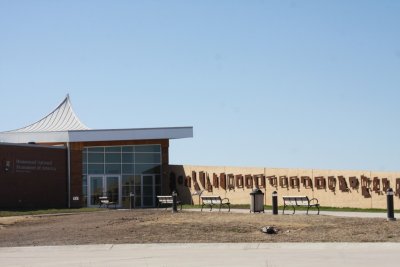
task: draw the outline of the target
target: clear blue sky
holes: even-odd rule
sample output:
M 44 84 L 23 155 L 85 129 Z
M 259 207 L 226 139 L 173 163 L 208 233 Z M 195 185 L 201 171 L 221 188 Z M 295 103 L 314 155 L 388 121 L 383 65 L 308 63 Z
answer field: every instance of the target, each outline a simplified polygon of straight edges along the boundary
M 293 168 L 384 170 L 400 170 L 399 116 L 400 84 L 400 1 L 343 1 L 234 1 L 132 1 L 101 1 L 97 0 L 39 1 L 0 0 L 0 74 L 1 106 L 0 131 L 22 127 L 41 118 L 55 108 L 69 92 L 75 110 L 83 122 L 91 128 L 126 128 L 194 126 L 194 138 L 171 141 L 170 162 L 177 164 L 247 166 Z

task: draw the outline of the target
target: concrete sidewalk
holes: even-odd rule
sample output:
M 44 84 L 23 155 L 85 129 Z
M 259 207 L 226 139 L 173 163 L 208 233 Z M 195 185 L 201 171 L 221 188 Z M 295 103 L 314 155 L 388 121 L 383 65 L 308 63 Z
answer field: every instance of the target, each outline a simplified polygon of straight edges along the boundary
M 348 217 L 369 218 L 387 218 L 387 213 L 381 212 L 358 212 L 336 211 L 322 211 L 324 210 L 320 211 L 320 215 L 336 216 L 341 217 Z M 231 211 L 229 212 L 235 213 L 239 213 L 248 214 L 250 213 L 249 209 L 231 209 Z M 295 216 L 298 215 L 303 215 L 307 214 L 305 210 L 296 210 Z M 310 209 L 309 214 L 310 215 L 316 215 L 317 213 L 316 209 Z M 285 209 L 285 215 L 292 215 L 292 211 L 290 208 L 286 211 Z M 183 211 L 196 211 L 200 212 L 200 209 L 183 209 Z M 267 214 L 272 214 L 272 210 L 265 210 L 266 215 Z M 211 212 L 219 212 L 218 208 L 214 208 Z M 204 208 L 202 212 L 210 212 L 209 209 Z M 227 212 L 227 209 L 221 209 L 221 212 Z M 279 210 L 279 215 L 282 215 L 282 210 Z M 395 212 L 395 218 L 399 217 L 398 216 Z
M 400 244 L 394 243 L 264 243 L 244 243 L 230 244 L 138 244 L 116 245 L 93 245 L 71 246 L 37 247 L 0 248 L 0 260 L 1 266 L 111 266 L 162 266 L 166 267 L 175 266 L 227 266 L 232 267 L 247 266 L 274 267 L 283 266 L 298 267 L 305 266 L 309 267 L 318 266 L 328 267 L 333 266 L 361 266 L 365 267 L 374 266 L 396 266 L 398 262 L 398 255 L 400 251 Z

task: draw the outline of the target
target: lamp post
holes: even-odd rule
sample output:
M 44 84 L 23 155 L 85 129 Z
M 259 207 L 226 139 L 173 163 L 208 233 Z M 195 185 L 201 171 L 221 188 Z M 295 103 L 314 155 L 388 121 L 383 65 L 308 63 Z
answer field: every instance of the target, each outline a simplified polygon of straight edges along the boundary
M 390 221 L 394 221 L 397 219 L 394 216 L 394 210 L 393 197 L 394 193 L 392 188 L 389 188 L 387 191 L 387 220 Z
M 272 194 L 272 205 L 273 215 L 278 215 L 278 194 L 275 190 Z

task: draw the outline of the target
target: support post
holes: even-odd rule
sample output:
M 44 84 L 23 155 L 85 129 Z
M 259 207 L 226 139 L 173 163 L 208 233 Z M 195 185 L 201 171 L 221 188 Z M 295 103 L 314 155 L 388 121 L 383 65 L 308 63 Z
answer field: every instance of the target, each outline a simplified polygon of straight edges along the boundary
M 135 197 L 134 193 L 130 192 L 130 210 L 134 209 L 135 207 Z
M 393 197 L 394 193 L 392 188 L 389 188 L 387 191 L 387 220 L 390 221 L 394 221 L 397 219 L 394 216 L 394 208 Z
M 278 195 L 276 191 L 275 190 L 272 194 L 272 207 L 273 215 L 278 215 Z
M 175 190 L 172 192 L 172 196 L 173 204 L 172 211 L 173 213 L 177 212 L 177 192 Z
M 67 177 L 68 180 L 67 185 L 67 193 L 68 195 L 67 200 L 68 208 L 71 208 L 71 157 L 70 144 L 71 143 L 67 142 Z

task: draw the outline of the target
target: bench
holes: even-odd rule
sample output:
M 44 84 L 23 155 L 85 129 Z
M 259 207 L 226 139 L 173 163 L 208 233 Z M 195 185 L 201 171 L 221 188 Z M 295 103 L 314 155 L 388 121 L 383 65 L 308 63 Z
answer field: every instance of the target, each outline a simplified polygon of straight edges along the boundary
M 160 208 L 161 205 L 165 205 L 167 207 L 164 209 L 167 209 L 169 205 L 170 206 L 172 207 L 173 205 L 173 197 L 168 195 L 169 196 L 157 196 L 158 201 L 158 205 L 157 208 Z M 182 210 L 182 203 L 181 201 L 177 199 L 177 205 L 180 205 L 180 210 Z
M 100 201 L 99 208 L 101 208 L 103 206 L 107 208 L 109 208 L 110 205 L 114 205 L 115 210 L 116 208 L 117 202 L 111 202 L 108 197 L 106 197 L 102 196 L 104 197 L 99 197 L 99 203 Z
M 318 199 L 314 198 L 310 199 L 306 196 L 283 196 L 283 200 L 284 204 L 283 213 L 281 214 L 284 214 L 284 212 L 287 206 L 292 206 L 293 210 L 293 215 L 295 212 L 295 207 L 297 207 L 302 206 L 307 207 L 307 215 L 309 210 L 312 207 L 314 207 L 318 209 L 318 216 L 320 211 L 318 201 Z
M 228 208 L 228 213 L 230 210 L 230 203 L 228 198 L 223 198 L 222 200 L 220 196 L 201 196 L 202 203 L 201 212 L 203 209 L 205 205 L 210 206 L 210 211 L 211 211 L 214 205 L 219 205 L 219 211 L 220 211 L 222 206 L 227 206 Z

